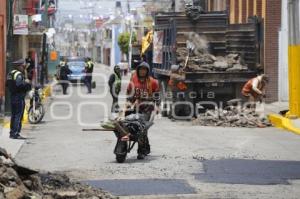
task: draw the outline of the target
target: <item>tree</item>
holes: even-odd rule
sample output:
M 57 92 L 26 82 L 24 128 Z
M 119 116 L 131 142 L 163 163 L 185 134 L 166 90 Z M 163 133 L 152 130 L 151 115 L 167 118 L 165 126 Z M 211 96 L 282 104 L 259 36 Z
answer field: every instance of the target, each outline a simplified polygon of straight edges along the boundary
M 125 33 L 121 33 L 118 38 L 118 44 L 122 52 L 123 53 L 127 55 L 128 58 L 129 47 L 130 37 L 130 33 L 128 32 L 123 32 Z M 136 41 L 136 36 L 137 35 L 133 34 L 132 39 L 132 43 Z

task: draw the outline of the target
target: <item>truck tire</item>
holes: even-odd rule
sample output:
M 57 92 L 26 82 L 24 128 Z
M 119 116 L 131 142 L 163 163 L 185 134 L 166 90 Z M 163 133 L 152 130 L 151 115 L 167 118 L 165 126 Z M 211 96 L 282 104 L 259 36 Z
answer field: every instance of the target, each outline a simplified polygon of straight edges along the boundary
M 192 118 L 194 115 L 194 106 L 195 108 L 194 100 L 189 97 L 189 94 L 192 90 L 193 92 L 193 85 L 191 84 L 188 85 L 188 91 L 187 89 L 184 93 L 184 97 L 182 98 L 176 99 L 176 106 L 174 103 L 172 107 L 174 110 L 171 112 L 173 113 L 180 118 L 181 117 L 185 118 L 186 119 L 192 119 Z M 182 102 L 182 104 L 178 104 L 178 102 Z M 188 105 L 187 103 L 188 101 Z M 177 96 L 177 93 L 176 94 Z M 176 120 L 176 117 L 175 118 Z

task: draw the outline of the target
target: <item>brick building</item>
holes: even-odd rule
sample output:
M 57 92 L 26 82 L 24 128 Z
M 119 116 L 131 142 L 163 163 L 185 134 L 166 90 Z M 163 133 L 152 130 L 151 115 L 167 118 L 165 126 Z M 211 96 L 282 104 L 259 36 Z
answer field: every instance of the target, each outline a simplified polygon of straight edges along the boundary
M 217 11 L 228 10 L 229 16 L 229 20 L 231 24 L 243 23 L 247 23 L 249 17 L 254 16 L 258 16 L 262 21 L 262 26 L 263 40 L 261 58 L 262 66 L 265 72 L 270 78 L 270 82 L 268 86 L 267 93 L 267 102 L 273 102 L 278 100 L 278 75 L 279 71 L 278 67 L 279 37 L 279 33 L 281 26 L 281 0 L 218 0 L 207 0 L 207 11 Z

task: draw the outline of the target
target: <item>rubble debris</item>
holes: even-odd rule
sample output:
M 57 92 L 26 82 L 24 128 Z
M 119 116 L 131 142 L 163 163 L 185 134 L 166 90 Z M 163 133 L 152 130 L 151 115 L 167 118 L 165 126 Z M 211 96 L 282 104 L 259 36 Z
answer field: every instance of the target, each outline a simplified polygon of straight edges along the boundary
M 186 71 L 193 72 L 210 72 L 219 71 L 236 72 L 245 71 L 249 70 L 243 58 L 243 54 L 229 54 L 223 57 L 221 56 L 216 57 L 208 52 L 208 45 L 207 41 L 205 37 L 201 36 L 194 32 L 189 32 L 184 34 L 188 42 L 193 44 L 194 48 L 192 50 L 189 55 L 189 59 L 187 65 Z M 177 61 L 179 65 L 184 66 L 185 64 L 186 58 L 188 54 L 188 47 L 177 48 L 176 54 L 177 56 Z
M 205 13 L 203 9 L 199 4 L 200 3 L 194 3 L 196 2 L 195 0 L 193 4 L 186 4 L 185 9 L 186 15 L 193 21 L 197 21 L 200 17 L 202 13 Z
M 44 173 L 40 173 L 36 171 L 22 167 L 16 164 L 14 160 L 10 157 L 4 149 L 0 147 L 0 198 L 3 199 L 82 199 L 112 199 L 117 198 L 104 191 L 99 189 L 95 189 L 87 185 L 84 185 L 79 183 L 71 182 L 67 176 L 62 174 Z M 8 161 L 4 160 L 8 158 Z
M 210 126 L 231 127 L 235 127 L 258 128 L 263 128 L 272 126 L 272 125 L 269 121 L 266 116 L 257 113 L 248 109 L 243 109 L 239 106 L 231 105 L 223 109 L 208 110 L 204 113 L 199 114 L 196 119 L 192 121 L 193 125 Z

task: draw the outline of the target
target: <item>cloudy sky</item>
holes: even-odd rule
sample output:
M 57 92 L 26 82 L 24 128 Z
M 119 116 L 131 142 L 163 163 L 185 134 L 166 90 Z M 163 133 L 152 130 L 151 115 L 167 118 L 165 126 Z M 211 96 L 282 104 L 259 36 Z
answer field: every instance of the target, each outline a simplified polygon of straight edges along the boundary
M 76 20 L 84 21 L 88 20 L 92 17 L 109 16 L 114 13 L 116 2 L 115 0 L 92 0 L 88 1 L 84 0 L 59 0 L 58 9 L 58 15 L 61 19 L 71 17 Z M 131 8 L 139 7 L 143 5 L 142 0 L 128 0 Z M 121 2 L 123 11 L 127 11 L 127 0 L 120 0 Z

